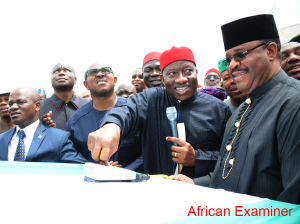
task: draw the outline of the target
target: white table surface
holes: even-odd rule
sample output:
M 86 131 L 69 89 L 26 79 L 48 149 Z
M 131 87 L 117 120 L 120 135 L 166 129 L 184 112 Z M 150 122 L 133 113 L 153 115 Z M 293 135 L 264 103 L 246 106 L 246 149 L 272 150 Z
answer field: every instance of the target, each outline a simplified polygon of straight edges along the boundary
M 139 183 L 88 183 L 83 181 L 83 176 L 79 175 L 52 175 L 0 174 L 0 223 L 73 223 L 154 223 L 162 223 L 187 218 L 190 207 L 207 206 L 213 208 L 232 208 L 238 205 L 243 205 L 260 201 L 264 199 L 251 196 L 233 193 L 222 190 L 217 190 L 158 178 Z

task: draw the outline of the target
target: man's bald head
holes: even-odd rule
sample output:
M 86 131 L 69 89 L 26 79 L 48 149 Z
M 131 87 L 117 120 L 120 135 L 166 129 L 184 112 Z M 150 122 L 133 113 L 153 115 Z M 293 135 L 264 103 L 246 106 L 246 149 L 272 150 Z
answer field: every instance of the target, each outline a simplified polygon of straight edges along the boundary
M 58 63 L 52 68 L 51 73 L 51 75 L 54 71 L 62 68 L 69 69 L 74 75 L 75 77 L 75 72 L 74 68 L 70 65 L 65 63 L 59 62 L 61 63 Z
M 29 87 L 21 87 L 14 89 L 11 93 L 9 99 L 9 114 L 13 123 L 17 125 L 22 129 L 26 127 L 34 122 L 38 119 L 39 115 L 39 111 L 41 106 L 40 101 L 40 97 L 38 92 L 36 89 Z
M 137 92 L 135 87 L 131 84 L 126 84 L 124 83 L 122 84 L 118 87 L 116 91 L 116 95 L 120 96 L 121 97 L 127 98 L 133 95 L 137 95 Z

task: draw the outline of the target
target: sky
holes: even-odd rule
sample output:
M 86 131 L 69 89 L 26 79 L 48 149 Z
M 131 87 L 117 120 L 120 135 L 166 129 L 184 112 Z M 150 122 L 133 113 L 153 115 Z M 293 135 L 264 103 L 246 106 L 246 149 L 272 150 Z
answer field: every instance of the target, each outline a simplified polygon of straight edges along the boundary
M 153 0 L 149 1 L 133 0 L 112 0 L 108 1 L 92 0 L 77 1 L 61 0 L 42 1 L 30 0 L 3 0 L 0 4 L 0 30 L 1 40 L 0 44 L 1 74 L 1 89 L 6 91 L 22 86 L 31 86 L 37 89 L 45 89 L 49 98 L 54 93 L 51 84 L 51 69 L 58 62 L 68 63 L 74 67 L 77 78 L 77 82 L 73 89 L 78 93 L 82 92 L 85 88 L 83 84 L 85 70 L 93 63 L 111 67 L 118 78 L 117 85 L 125 82 L 130 83 L 132 74 L 136 67 L 141 67 L 144 56 L 151 51 L 162 51 L 175 47 L 186 46 L 191 48 L 194 54 L 198 70 L 198 82 L 202 85 L 204 75 L 209 68 L 217 68 L 217 61 L 225 55 L 220 26 L 237 19 L 253 15 L 270 13 L 274 14 L 275 19 L 278 29 L 300 23 L 300 0 L 254 0 L 250 1 L 236 0 L 219 1 L 211 0 L 207 1 L 191 0 Z

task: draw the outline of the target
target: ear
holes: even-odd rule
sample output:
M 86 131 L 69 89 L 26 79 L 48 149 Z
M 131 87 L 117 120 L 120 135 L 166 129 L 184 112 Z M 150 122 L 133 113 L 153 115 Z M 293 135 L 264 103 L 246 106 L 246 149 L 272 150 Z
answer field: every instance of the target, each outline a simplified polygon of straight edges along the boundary
M 267 55 L 269 56 L 269 60 L 272 61 L 277 58 L 277 44 L 274 42 L 272 42 L 268 45 L 267 50 Z
M 114 86 L 116 86 L 117 81 L 117 77 L 114 77 Z
M 165 85 L 165 82 L 164 77 L 161 73 L 160 76 L 160 78 L 164 85 Z
M 35 112 L 36 110 L 38 113 L 39 109 L 40 111 L 41 105 L 40 101 L 38 101 L 34 104 L 36 104 Z
M 77 79 L 75 76 L 75 80 L 74 85 L 76 85 Z
M 89 90 L 90 90 L 87 84 L 86 79 L 83 83 L 86 89 Z

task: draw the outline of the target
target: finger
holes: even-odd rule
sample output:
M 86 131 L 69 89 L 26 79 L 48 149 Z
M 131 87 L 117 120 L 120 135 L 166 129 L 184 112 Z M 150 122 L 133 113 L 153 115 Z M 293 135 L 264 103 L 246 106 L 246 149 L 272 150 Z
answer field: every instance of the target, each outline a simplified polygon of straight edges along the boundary
M 105 166 L 111 167 L 109 166 L 111 166 L 109 162 L 107 161 L 104 162 L 103 160 L 102 163 L 103 161 Z
M 172 160 L 173 162 L 181 164 L 182 163 L 180 159 L 177 157 L 172 157 Z
M 117 165 L 116 167 L 122 168 L 122 165 Z
M 180 146 L 184 146 L 188 143 L 178 138 L 174 137 L 172 137 L 168 136 L 167 138 L 166 136 L 166 140 L 171 142 L 176 143 Z
M 110 162 L 105 162 L 100 160 L 100 165 L 104 165 L 110 167 L 110 165 L 111 167 Z
M 105 162 L 108 160 L 101 160 L 100 157 L 101 150 L 101 146 L 99 145 L 94 144 L 94 148 L 92 149 L 91 154 L 92 158 L 96 161 L 101 161 Z
M 118 142 L 117 142 L 113 140 L 112 141 L 108 141 L 108 144 L 104 145 L 101 150 L 100 156 L 100 160 L 105 161 L 109 161 L 109 158 L 117 151 L 118 147 Z
M 119 165 L 118 161 L 112 162 L 114 161 L 110 161 L 110 165 L 112 166 L 116 166 Z
M 49 111 L 49 115 L 52 116 L 52 111 Z
M 181 175 L 171 175 L 173 176 L 169 176 L 171 180 L 175 180 L 180 181 L 182 180 Z
M 184 147 L 178 146 L 176 146 L 172 145 L 171 147 L 171 151 L 176 152 L 182 152 L 183 148 Z
M 173 158 L 179 158 L 180 154 L 181 153 L 176 152 L 172 152 L 171 154 Z
M 88 140 L 87 145 L 88 143 L 88 149 L 92 152 L 94 149 L 95 143 L 95 139 L 93 135 L 91 134 L 88 135 Z

